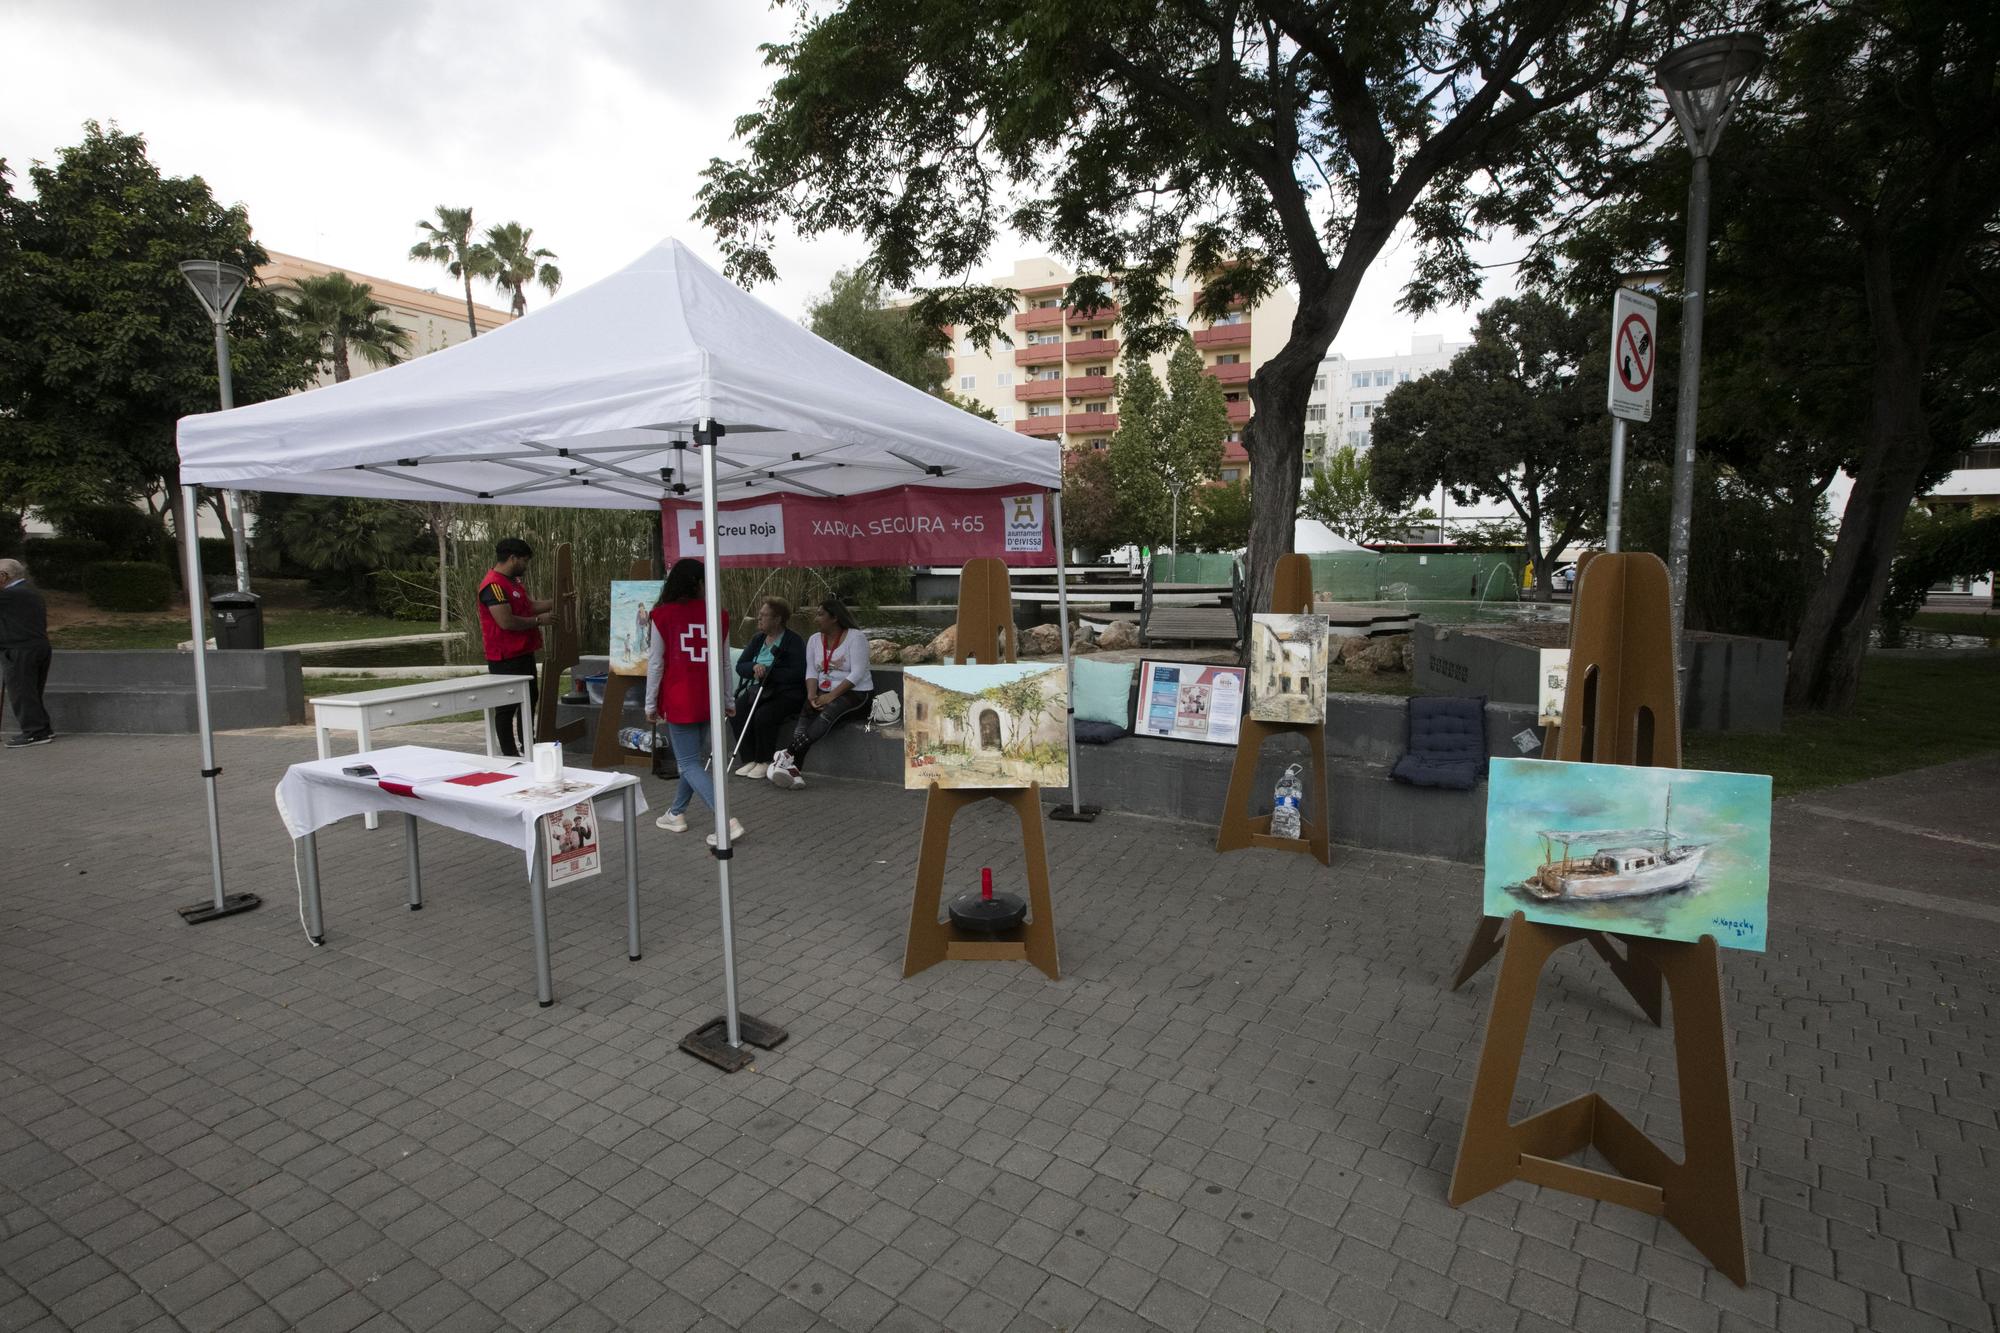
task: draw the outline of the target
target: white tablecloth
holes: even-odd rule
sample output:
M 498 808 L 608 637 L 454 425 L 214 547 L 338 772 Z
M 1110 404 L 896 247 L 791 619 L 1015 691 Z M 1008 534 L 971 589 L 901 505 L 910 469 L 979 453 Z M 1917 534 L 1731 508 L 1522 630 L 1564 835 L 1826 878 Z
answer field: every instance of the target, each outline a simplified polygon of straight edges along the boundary
M 531 868 L 535 845 L 535 821 L 542 815 L 568 808 L 614 788 L 638 784 L 633 776 L 566 767 L 561 791 L 533 779 L 531 762 L 415 746 L 400 746 L 292 765 L 276 789 L 277 808 L 292 838 L 302 837 L 343 818 L 370 813 L 401 813 L 521 849 Z M 517 775 L 476 787 L 448 781 L 455 776 L 502 772 Z M 376 777 L 348 776 L 341 769 L 365 763 L 377 769 Z M 621 818 L 621 802 L 607 802 L 601 816 Z M 635 814 L 648 809 L 642 789 L 634 791 Z M 409 788 L 410 796 L 384 788 L 384 782 Z

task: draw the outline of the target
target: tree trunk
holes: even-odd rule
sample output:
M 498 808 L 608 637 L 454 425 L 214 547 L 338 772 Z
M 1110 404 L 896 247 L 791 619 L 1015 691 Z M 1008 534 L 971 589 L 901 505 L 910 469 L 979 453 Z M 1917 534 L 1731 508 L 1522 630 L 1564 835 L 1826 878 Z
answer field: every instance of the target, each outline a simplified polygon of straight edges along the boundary
M 1921 366 L 1897 340 L 1885 339 L 1878 330 L 1873 380 L 1873 408 L 1870 439 L 1848 501 L 1827 573 L 1811 598 L 1790 657 L 1786 703 L 1794 708 L 1846 712 L 1854 703 L 1867 644 L 1886 586 L 1896 543 L 1930 455 L 1921 399 Z
M 351 367 L 349 359 L 349 347 L 344 337 L 336 336 L 333 342 L 333 352 L 332 357 L 334 383 L 346 382 L 351 377 Z
M 471 288 L 471 272 L 462 266 L 463 282 L 467 317 L 470 336 L 476 337 L 478 333 L 475 310 Z

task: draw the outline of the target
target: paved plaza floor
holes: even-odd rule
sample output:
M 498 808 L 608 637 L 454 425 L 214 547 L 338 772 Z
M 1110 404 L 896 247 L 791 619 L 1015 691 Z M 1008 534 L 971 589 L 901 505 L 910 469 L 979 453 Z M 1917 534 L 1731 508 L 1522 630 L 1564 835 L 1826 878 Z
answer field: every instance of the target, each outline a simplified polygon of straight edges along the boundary
M 345 823 L 321 835 L 327 945 L 309 945 L 272 790 L 286 764 L 312 755 L 303 730 L 221 738 L 229 888 L 263 894 L 262 910 L 190 928 L 172 910 L 209 891 L 196 744 L 189 738 L 76 737 L 0 758 L 0 1329 L 441 1329 L 1237 1330 L 1993 1330 L 2000 1285 L 2000 851 L 1992 820 L 2000 763 L 1979 761 L 1784 803 L 1769 954 L 1724 953 L 1752 1282 L 1740 1290 L 1654 1217 L 1516 1183 L 1456 1210 L 1444 1203 L 1494 975 L 1445 990 L 1478 909 L 1475 867 L 1336 848 L 1332 869 L 1280 852 L 1213 853 L 1211 829 L 1130 818 L 1048 826 L 1063 980 L 1014 964 L 945 964 L 905 982 L 900 966 L 922 799 L 895 789 L 819 779 L 797 794 L 739 781 L 736 927 L 745 1010 L 788 1027 L 790 1042 L 733 1076 L 681 1055 L 677 1039 L 721 1008 L 714 870 L 698 832 L 642 834 L 645 958 L 628 963 L 616 840 L 604 876 L 551 894 L 556 1006 L 536 1007 L 521 855 L 442 830 L 424 837 L 427 909 L 406 911 L 402 834 Z M 1678 1120 L 1672 1049 L 1585 952 L 1568 949 L 1543 981 L 1517 1112 L 1598 1088 L 1672 1149 Z M 949 884 L 1019 883 L 1008 813 L 995 804 L 960 818 Z

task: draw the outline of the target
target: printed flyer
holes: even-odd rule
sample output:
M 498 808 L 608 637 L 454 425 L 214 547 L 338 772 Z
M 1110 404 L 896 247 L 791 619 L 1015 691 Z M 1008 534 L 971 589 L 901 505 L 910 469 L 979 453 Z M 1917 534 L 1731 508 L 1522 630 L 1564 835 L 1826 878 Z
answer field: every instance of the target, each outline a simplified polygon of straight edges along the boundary
M 1145 661 L 1141 666 L 1141 683 L 1135 730 L 1139 734 L 1219 745 L 1234 745 L 1238 739 L 1245 689 L 1245 670 L 1239 667 L 1170 662 Z
M 592 802 L 584 801 L 566 809 L 543 815 L 545 852 L 547 859 L 547 885 L 552 888 L 594 876 L 601 871 L 601 850 L 598 819 Z

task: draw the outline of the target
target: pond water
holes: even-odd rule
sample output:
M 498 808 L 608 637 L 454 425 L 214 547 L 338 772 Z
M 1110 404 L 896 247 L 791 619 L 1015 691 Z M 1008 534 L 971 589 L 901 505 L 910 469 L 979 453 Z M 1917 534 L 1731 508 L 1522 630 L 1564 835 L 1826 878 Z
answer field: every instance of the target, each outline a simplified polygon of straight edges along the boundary
M 1411 613 L 1428 623 L 1447 626 L 1495 624 L 1569 623 L 1570 605 L 1566 601 L 1543 604 L 1533 602 L 1453 600 L 1383 600 L 1379 601 L 1342 601 L 1339 605 Z

